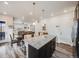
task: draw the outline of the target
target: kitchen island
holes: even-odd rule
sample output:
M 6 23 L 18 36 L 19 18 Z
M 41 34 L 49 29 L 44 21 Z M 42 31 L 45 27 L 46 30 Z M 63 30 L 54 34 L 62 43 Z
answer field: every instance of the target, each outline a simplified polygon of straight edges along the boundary
M 56 37 L 54 36 L 44 35 L 46 36 L 41 36 L 27 39 L 24 40 L 28 42 L 28 58 L 47 58 L 51 57 L 54 51 L 55 51 L 56 41 Z

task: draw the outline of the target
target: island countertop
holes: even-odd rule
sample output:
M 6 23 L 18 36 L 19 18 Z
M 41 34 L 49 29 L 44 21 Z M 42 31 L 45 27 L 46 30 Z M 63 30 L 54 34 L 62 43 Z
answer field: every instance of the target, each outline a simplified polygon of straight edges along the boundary
M 29 44 L 34 47 L 34 48 L 39 49 L 50 41 L 56 37 L 54 36 L 47 35 L 45 36 L 41 36 L 28 39 L 25 39 L 26 43 L 27 41 L 28 43 Z

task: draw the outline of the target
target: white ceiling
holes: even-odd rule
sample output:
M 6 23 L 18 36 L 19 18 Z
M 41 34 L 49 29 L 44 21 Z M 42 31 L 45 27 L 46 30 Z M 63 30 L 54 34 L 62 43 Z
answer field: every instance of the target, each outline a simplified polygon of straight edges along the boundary
M 38 20 L 39 19 L 44 15 L 45 18 L 49 18 L 51 15 L 52 12 L 54 15 L 59 12 L 64 10 L 65 9 L 66 9 L 76 6 L 77 2 L 75 1 L 60 1 L 62 2 L 56 1 L 42 1 L 34 2 L 37 4 L 33 5 L 33 2 L 35 1 L 8 1 L 8 5 L 5 5 L 3 1 L 0 1 L 0 14 L 3 14 L 3 12 L 7 12 L 7 15 L 10 15 L 15 17 L 22 18 L 24 15 L 24 20 L 27 20 L 25 21 L 30 22 L 34 20 L 34 19 Z M 45 12 L 43 13 L 42 11 L 44 8 Z M 32 13 L 34 14 L 30 15 L 32 11 Z M 30 14 L 29 15 L 29 13 L 30 13 Z

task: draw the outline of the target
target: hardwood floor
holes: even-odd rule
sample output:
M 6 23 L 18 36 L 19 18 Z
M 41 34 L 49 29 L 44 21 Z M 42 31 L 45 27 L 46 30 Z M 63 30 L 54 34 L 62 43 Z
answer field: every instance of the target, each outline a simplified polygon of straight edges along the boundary
M 54 53 L 52 57 L 55 58 L 74 58 L 74 56 L 73 55 L 75 50 L 73 49 L 75 48 L 67 44 L 61 43 L 57 43 L 56 47 L 56 51 Z
M 67 44 L 62 43 L 58 43 L 57 46 L 66 50 L 71 53 L 73 53 L 73 49 L 75 49 L 73 47 Z

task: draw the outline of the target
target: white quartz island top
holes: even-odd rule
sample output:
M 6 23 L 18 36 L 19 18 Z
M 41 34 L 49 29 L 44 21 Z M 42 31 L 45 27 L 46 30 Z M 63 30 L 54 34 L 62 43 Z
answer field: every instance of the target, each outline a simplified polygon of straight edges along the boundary
M 28 43 L 29 44 L 34 47 L 34 48 L 39 49 L 43 46 L 50 41 L 55 38 L 55 36 L 45 35 L 46 36 L 41 36 L 28 39 L 25 39 L 26 43 L 27 41 Z

